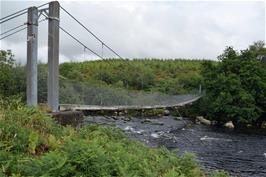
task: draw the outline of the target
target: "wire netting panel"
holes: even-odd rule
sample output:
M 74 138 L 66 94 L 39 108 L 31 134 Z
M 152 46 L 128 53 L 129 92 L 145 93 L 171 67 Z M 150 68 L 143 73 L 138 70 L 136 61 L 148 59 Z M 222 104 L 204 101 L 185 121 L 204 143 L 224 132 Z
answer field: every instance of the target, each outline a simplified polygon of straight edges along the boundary
M 146 92 L 142 91 L 128 90 L 120 88 L 116 88 L 88 83 L 84 83 L 75 81 L 66 80 L 62 80 L 60 83 L 60 104 L 78 104 L 89 105 L 112 106 L 121 106 L 125 105 L 134 106 L 144 106 L 165 105 L 163 106 L 170 105 L 174 105 L 182 102 L 187 101 L 199 96 L 196 90 L 188 94 L 182 95 L 169 95 L 157 92 Z

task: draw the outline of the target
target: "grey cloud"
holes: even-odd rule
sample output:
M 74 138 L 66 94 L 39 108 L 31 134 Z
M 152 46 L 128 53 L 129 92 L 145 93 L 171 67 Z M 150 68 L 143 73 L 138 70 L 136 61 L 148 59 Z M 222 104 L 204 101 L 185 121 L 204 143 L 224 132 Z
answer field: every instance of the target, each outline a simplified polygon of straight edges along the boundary
M 264 2 L 257 1 L 251 2 L 184 2 L 180 1 L 176 2 L 84 2 L 66 2 L 62 1 L 61 5 L 71 12 L 74 16 L 81 20 L 85 25 L 119 53 L 126 58 L 142 58 L 146 57 L 165 58 L 208 58 L 215 59 L 222 51 L 227 46 L 234 46 L 238 49 L 244 49 L 255 40 L 265 40 L 265 10 Z M 60 61 L 75 61 L 93 57 L 87 50 L 84 57 L 83 48 L 77 43 L 61 32 L 60 37 Z M 76 36 L 83 42 L 91 48 L 101 54 L 101 45 L 76 23 L 72 20 L 61 10 L 61 25 Z M 26 48 L 25 39 L 25 32 L 1 41 L 1 48 L 5 49 L 9 48 L 13 50 L 18 58 L 25 61 L 25 52 L 23 52 L 23 47 L 18 45 L 20 41 Z M 1 9 L 1 17 L 13 12 L 31 5 L 38 5 L 44 2 L 13 2 L 3 1 Z M 39 35 L 40 59 L 45 62 L 47 57 L 47 22 L 40 25 Z M 12 25 L 21 23 L 27 19 L 23 18 L 1 26 L 2 31 L 6 30 Z M 107 57 L 112 57 L 112 54 L 105 49 L 103 54 Z

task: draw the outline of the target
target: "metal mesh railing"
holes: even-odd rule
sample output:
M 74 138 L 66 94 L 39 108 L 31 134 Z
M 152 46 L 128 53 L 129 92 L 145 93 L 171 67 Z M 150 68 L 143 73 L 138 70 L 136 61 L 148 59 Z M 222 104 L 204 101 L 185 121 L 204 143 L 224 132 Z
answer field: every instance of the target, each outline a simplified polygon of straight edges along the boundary
M 60 88 L 59 92 L 60 98 L 60 104 L 77 104 L 88 105 L 111 106 L 139 106 L 170 105 L 174 105 L 182 102 L 187 101 L 199 96 L 199 93 L 197 89 L 187 94 L 177 95 L 171 95 L 165 94 L 158 92 L 147 92 L 143 91 L 129 90 L 121 88 L 116 88 L 90 83 L 86 83 L 74 81 L 66 80 L 60 80 Z

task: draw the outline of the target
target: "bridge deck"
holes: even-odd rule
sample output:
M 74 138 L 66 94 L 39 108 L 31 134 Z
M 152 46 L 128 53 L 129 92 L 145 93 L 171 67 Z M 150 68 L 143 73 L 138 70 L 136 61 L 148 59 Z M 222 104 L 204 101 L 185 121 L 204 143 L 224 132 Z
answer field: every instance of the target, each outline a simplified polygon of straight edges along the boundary
M 99 111 L 103 110 L 107 111 L 124 110 L 135 110 L 146 109 L 150 109 L 176 107 L 181 107 L 194 102 L 198 100 L 202 96 L 198 96 L 192 99 L 181 102 L 174 104 L 164 105 L 160 105 L 144 106 L 146 105 L 140 106 L 131 105 L 121 106 L 107 106 L 89 105 L 70 104 L 60 104 L 60 110 L 68 110 L 87 111 Z

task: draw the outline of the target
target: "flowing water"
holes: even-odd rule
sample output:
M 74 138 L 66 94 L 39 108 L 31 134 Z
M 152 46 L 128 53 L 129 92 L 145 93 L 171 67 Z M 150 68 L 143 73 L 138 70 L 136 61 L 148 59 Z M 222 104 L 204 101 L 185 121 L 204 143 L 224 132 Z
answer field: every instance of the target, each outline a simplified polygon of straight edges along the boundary
M 133 118 L 129 120 L 125 117 L 87 116 L 84 123 L 94 123 L 117 127 L 125 131 L 128 136 L 133 139 L 136 139 L 145 143 L 152 147 L 157 147 L 164 146 L 170 150 L 177 149 L 179 154 L 182 154 L 186 152 L 190 152 L 195 153 L 200 164 L 208 171 L 218 170 L 223 169 L 227 171 L 232 175 L 244 177 L 266 177 L 266 135 L 258 134 L 245 134 L 207 126 L 195 124 L 188 119 L 176 120 L 174 117 L 166 116 L 154 119 L 146 118 Z

